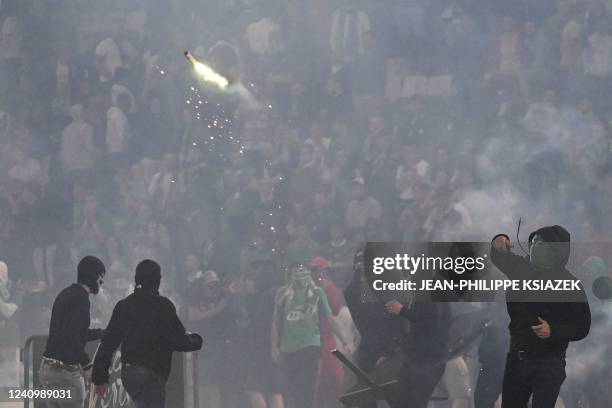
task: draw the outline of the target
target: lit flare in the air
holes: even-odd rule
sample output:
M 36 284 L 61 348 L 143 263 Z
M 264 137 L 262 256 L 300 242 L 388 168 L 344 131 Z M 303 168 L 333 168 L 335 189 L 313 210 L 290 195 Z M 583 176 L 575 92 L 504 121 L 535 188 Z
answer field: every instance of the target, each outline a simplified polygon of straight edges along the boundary
M 228 87 L 229 83 L 227 79 L 218 73 L 213 70 L 213 69 L 197 60 L 189 51 L 185 51 L 184 55 L 192 64 L 195 70 L 205 81 L 213 83 L 219 87 L 220 89 L 224 89 Z

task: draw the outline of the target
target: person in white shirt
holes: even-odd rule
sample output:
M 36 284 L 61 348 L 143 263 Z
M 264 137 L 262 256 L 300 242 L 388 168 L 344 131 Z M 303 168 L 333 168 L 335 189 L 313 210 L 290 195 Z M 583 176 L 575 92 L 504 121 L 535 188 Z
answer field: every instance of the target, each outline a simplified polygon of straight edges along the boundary
M 6 18 L 2 24 L 0 24 L 0 59 L 7 60 L 15 60 L 21 57 L 22 39 L 22 32 L 18 18 L 14 16 Z
M 40 163 L 36 158 L 29 156 L 21 149 L 15 149 L 13 154 L 15 165 L 9 169 L 9 175 L 10 179 L 22 182 L 22 183 L 41 182 L 43 181 L 43 170 Z
M 362 178 L 356 178 L 354 182 L 353 199 L 349 202 L 346 213 L 346 223 L 349 228 L 356 230 L 364 229 L 369 220 L 380 220 L 382 217 L 382 208 L 380 203 L 374 198 L 368 195 L 364 181 Z
M 70 112 L 73 120 L 71 124 L 66 127 L 62 133 L 60 152 L 60 159 L 64 172 L 71 172 L 92 169 L 95 163 L 94 131 L 92 126 L 84 120 L 83 111 L 83 106 L 79 104 L 71 106 Z
M 539 101 L 529 104 L 526 115 L 522 120 L 527 129 L 531 134 L 545 137 L 550 139 L 555 140 L 562 136 L 564 131 L 561 118 L 557 104 L 557 98 L 556 89 L 549 88 L 544 90 Z
M 175 192 L 176 188 L 180 186 L 177 170 L 177 163 L 176 156 L 171 153 L 165 153 L 162 159 L 160 171 L 155 174 L 151 180 L 148 188 L 148 192 L 151 198 L 154 208 L 159 211 L 165 211 Z
M 122 30 L 122 23 L 120 19 L 114 19 L 111 24 L 110 31 L 110 36 L 100 42 L 95 49 L 95 56 L 96 66 L 100 75 L 100 80 L 103 82 L 109 82 L 113 77 L 116 69 L 122 66 L 122 60 L 119 46 L 118 45 L 117 40 Z
M 127 114 L 129 110 L 131 102 L 129 94 L 122 93 L 117 96 L 117 104 L 110 107 L 107 112 L 106 140 L 107 152 L 112 155 L 122 155 L 127 151 L 129 139 L 128 121 Z
M 598 22 L 593 33 L 588 36 L 587 41 L 587 47 L 584 52 L 584 66 L 585 74 L 597 77 L 608 77 L 612 72 L 612 35 L 606 22 L 603 20 Z

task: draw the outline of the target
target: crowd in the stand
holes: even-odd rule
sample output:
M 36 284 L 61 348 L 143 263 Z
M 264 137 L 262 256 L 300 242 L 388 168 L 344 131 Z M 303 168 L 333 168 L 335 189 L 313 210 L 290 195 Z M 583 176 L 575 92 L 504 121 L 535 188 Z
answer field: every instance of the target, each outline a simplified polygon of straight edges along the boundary
M 145 257 L 159 261 L 163 270 L 162 292 L 173 300 L 188 324 L 213 345 L 200 356 L 209 407 L 242 407 L 250 384 L 265 394 L 258 375 L 243 369 L 242 361 L 260 353 L 268 355 L 275 289 L 287 283 L 289 266 L 299 263 L 324 270 L 329 313 L 344 316 L 342 296 L 335 292 L 351 279 L 354 252 L 364 241 L 490 240 L 489 221 L 505 222 L 504 211 L 524 209 L 532 218 L 556 212 L 577 242 L 611 239 L 612 170 L 612 5 L 603 0 L 489 1 L 410 0 L 385 2 L 328 0 L 128 1 L 4 0 L 0 2 L 0 258 L 9 266 L 0 276 L 0 301 L 19 307 L 13 315 L 0 317 L 0 347 L 18 347 L 28 336 L 46 332 L 52 296 L 74 278 L 76 262 L 86 254 L 99 256 L 108 268 L 102 293 L 94 300 L 94 325 L 105 326 L 115 301 L 131 292 L 135 265 Z M 182 54 L 186 49 L 228 78 L 232 91 L 222 91 L 198 77 Z M 606 274 L 609 254 L 593 249 L 588 265 L 594 273 Z M 333 391 L 319 401 L 320 406 L 338 406 Z M 261 407 L 261 396 L 249 394 L 253 407 Z M 295 330 L 290 336 L 308 336 L 308 331 Z M 470 399 L 471 387 L 458 399 Z M 265 370 L 266 358 L 256 368 Z M 351 344 L 350 329 L 343 331 Z

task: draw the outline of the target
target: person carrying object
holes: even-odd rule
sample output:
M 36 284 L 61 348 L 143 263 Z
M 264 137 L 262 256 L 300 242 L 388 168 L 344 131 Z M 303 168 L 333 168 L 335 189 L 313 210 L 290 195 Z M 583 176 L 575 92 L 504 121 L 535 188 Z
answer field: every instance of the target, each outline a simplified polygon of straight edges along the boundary
M 154 261 L 147 259 L 139 263 L 136 268 L 135 279 L 136 286 L 134 292 L 116 304 L 95 358 L 92 377 L 96 394 L 102 399 L 108 391 L 109 374 L 113 353 L 121 346 L 121 377 L 124 387 L 137 408 L 163 408 L 165 404 L 165 385 L 170 373 L 172 355 L 173 351 L 189 352 L 202 349 L 202 336 L 187 332 L 177 315 L 175 306 L 169 299 L 159 294 L 159 288 L 161 281 L 161 267 Z

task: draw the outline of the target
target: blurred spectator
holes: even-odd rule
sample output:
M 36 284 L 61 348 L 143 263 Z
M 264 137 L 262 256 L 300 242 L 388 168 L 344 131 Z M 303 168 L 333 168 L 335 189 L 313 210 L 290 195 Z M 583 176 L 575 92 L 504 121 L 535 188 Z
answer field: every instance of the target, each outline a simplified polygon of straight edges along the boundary
M 109 160 L 111 165 L 121 166 L 125 158 L 125 153 L 127 152 L 130 140 L 130 126 L 128 120 L 128 116 L 130 103 L 130 99 L 129 95 L 125 93 L 121 93 L 117 98 L 117 103 L 109 108 L 107 113 L 106 132 L 106 144 L 109 155 Z
M 188 320 L 193 327 L 207 334 L 208 347 L 203 351 L 201 356 L 198 360 L 200 364 L 199 370 L 202 407 L 217 408 L 222 406 L 223 387 L 229 379 L 226 375 L 226 360 L 228 356 L 228 346 L 227 341 L 232 320 L 229 315 L 230 311 L 228 307 L 228 295 L 225 291 L 218 276 L 215 271 L 207 271 L 192 284 L 192 294 L 189 302 L 188 315 Z
M 42 169 L 40 163 L 36 158 L 29 156 L 21 149 L 14 150 L 14 162 L 16 163 L 9 171 L 9 177 L 14 180 L 24 183 L 24 184 L 36 182 L 38 183 L 42 182 L 42 176 L 43 178 Z
M 119 37 L 122 31 L 122 20 L 118 18 L 114 18 L 112 21 L 109 29 L 110 35 L 99 43 L 96 47 L 95 51 L 96 65 L 100 78 L 100 82 L 108 82 L 112 80 L 115 74 L 116 69 L 122 66 L 122 60 L 120 50 L 118 45 Z
M 524 120 L 527 130 L 534 135 L 541 137 L 543 136 L 552 139 L 556 139 L 561 136 L 564 130 L 561 126 L 559 113 L 557 105 L 557 94 L 554 88 L 547 88 L 540 97 L 540 100 L 529 105 Z
M 337 287 L 344 287 L 350 278 L 351 274 L 351 264 L 349 261 L 354 251 L 354 243 L 347 238 L 343 220 L 339 218 L 334 218 L 329 222 L 328 227 L 329 227 L 327 240 L 322 247 L 324 257 L 330 261 L 329 273 L 329 277 Z
M 374 34 L 370 31 L 363 31 L 361 34 L 361 46 L 355 60 L 354 66 L 350 70 L 353 89 L 352 93 L 354 106 L 354 113 L 357 118 L 362 118 L 364 114 L 371 113 L 378 113 L 382 111 L 382 95 L 384 91 L 385 77 L 385 56 Z
M 162 214 L 167 210 L 174 194 L 178 194 L 174 191 L 180 188 L 180 181 L 178 177 L 176 156 L 171 153 L 166 153 L 163 157 L 161 161 L 160 171 L 154 174 L 149 185 L 148 190 L 154 210 Z
M 589 90 L 593 93 L 595 105 L 599 111 L 606 111 L 610 105 L 606 98 L 610 91 L 609 81 L 612 70 L 612 35 L 610 32 L 610 23 L 606 18 L 601 18 L 595 22 L 594 31 L 588 35 L 586 48 L 584 52 L 584 67 Z
M 364 180 L 360 178 L 354 179 L 353 188 L 353 198 L 349 203 L 346 212 L 346 225 L 353 230 L 360 230 L 364 228 L 369 220 L 380 220 L 382 216 L 382 211 L 380 203 L 373 197 L 368 195 Z
M 73 122 L 63 130 L 60 151 L 60 159 L 65 173 L 75 175 L 94 168 L 95 164 L 95 159 L 94 132 L 93 127 L 86 122 L 83 115 L 83 105 L 73 105 L 70 110 Z
M 0 384 L 6 387 L 16 385 L 20 369 L 18 356 L 19 352 L 18 314 L 15 314 L 19 308 L 15 302 L 16 298 L 12 287 L 12 283 L 9 279 L 8 268 L 5 262 L 0 261 L 0 328 L 2 335 L 0 338 L 0 365 L 2 365 L 2 374 L 0 374 Z
M 363 43 L 368 41 L 364 34 L 371 30 L 370 20 L 367 13 L 353 6 L 341 6 L 333 13 L 330 38 L 331 52 L 335 55 L 340 56 L 344 61 L 349 62 L 356 60 L 359 54 L 368 46 Z
M 283 382 L 279 365 L 273 362 L 270 353 L 264 352 L 269 349 L 274 307 L 274 293 L 277 288 L 278 279 L 275 271 L 276 267 L 273 262 L 265 261 L 260 261 L 251 263 L 252 285 L 247 291 L 246 305 L 250 319 L 247 351 L 251 357 L 246 365 L 246 373 L 245 388 L 250 397 L 251 408 L 283 408 Z
M 504 76 L 512 78 L 518 78 L 521 70 L 524 59 L 524 40 L 520 28 L 516 26 L 514 19 L 510 16 L 504 16 L 501 25 L 501 32 L 494 43 L 492 47 L 490 56 L 492 72 Z
M 311 234 L 312 226 L 298 222 L 295 226 L 294 240 L 290 242 L 287 246 L 285 260 L 285 265 L 299 264 L 308 265 L 308 261 L 318 254 L 320 251 L 318 243 L 312 239 Z
M 319 359 L 315 398 L 315 406 L 320 408 L 336 406 L 343 389 L 344 377 L 344 370 L 342 364 L 330 352 L 338 348 L 330 326 L 327 319 L 321 319 L 320 323 L 321 341 L 321 345 L 322 351 Z M 332 315 L 337 317 L 344 304 L 342 293 L 336 286 L 326 275 L 332 264 L 323 257 L 317 256 L 311 260 L 310 265 L 313 279 L 316 285 L 320 287 L 324 290 L 330 305 Z
M 75 206 L 75 213 L 74 220 L 76 253 L 73 257 L 74 260 L 83 254 L 89 253 L 102 254 L 105 252 L 106 240 L 110 233 L 110 229 L 109 214 L 103 209 L 99 207 L 98 200 L 95 195 L 91 194 L 85 198 L 83 202 Z

